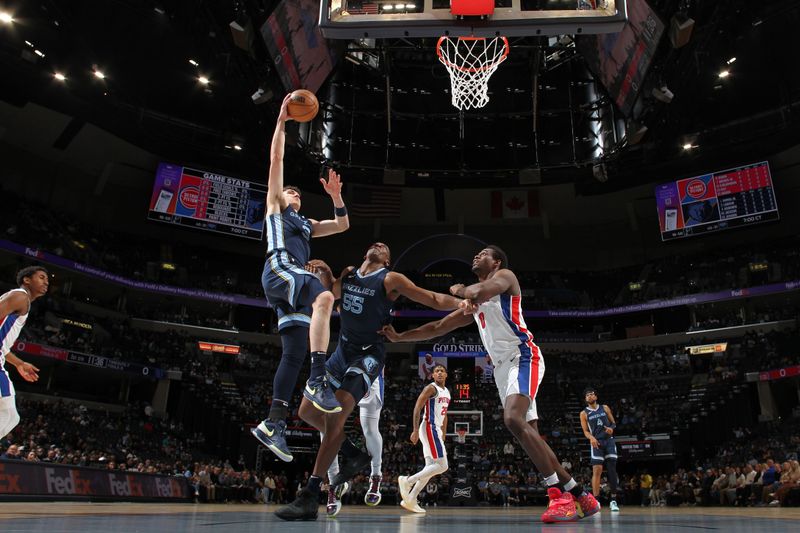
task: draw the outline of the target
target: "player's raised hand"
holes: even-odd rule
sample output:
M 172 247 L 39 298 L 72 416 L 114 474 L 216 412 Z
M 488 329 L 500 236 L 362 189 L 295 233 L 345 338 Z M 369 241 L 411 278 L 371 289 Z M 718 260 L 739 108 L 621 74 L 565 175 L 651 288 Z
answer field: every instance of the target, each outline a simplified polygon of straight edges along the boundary
M 21 377 L 25 380 L 29 382 L 36 382 L 39 378 L 38 373 L 39 369 L 33 365 L 24 361 L 23 363 L 16 367 Z
M 410 438 L 410 442 L 415 445 L 418 443 L 419 439 L 419 437 L 418 430 L 414 430 L 411 435 Z
M 385 337 L 391 342 L 397 342 L 401 338 L 399 333 L 397 332 L 392 325 L 385 325 L 377 332 Z
M 306 263 L 305 268 L 308 271 L 315 274 L 321 274 L 328 273 L 332 274 L 332 270 L 324 261 L 317 259 L 311 259 Z
M 324 178 L 320 178 L 320 181 L 327 194 L 333 198 L 341 197 L 342 189 L 342 182 L 339 174 L 332 169 L 329 168 L 327 180 Z
M 285 97 L 282 102 L 278 118 L 278 122 L 284 122 L 292 119 L 288 111 L 288 105 L 291 98 L 292 93 L 288 93 Z

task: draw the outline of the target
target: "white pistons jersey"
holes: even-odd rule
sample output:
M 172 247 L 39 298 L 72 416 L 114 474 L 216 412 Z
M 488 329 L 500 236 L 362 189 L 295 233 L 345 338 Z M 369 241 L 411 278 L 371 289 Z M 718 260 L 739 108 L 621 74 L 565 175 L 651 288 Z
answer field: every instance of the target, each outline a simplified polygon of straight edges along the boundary
M 419 430 L 419 436 L 423 449 L 423 453 L 424 457 L 429 457 L 433 459 L 446 458 L 446 450 L 442 437 L 446 430 L 443 426 L 451 398 L 449 390 L 445 387 L 439 387 L 435 382 L 431 384 L 436 388 L 436 395 L 428 399 L 425 405 L 425 408 Z
M 483 345 L 491 357 L 495 367 L 513 359 L 519 355 L 522 350 L 534 351 L 533 336 L 528 330 L 524 320 L 521 305 L 521 295 L 514 296 L 502 294 L 495 296 L 479 306 L 473 316 L 478 326 Z
M 27 319 L 30 307 L 23 315 L 15 312 L 8 314 L 0 323 L 0 398 L 7 398 L 15 395 L 15 389 L 7 371 L 5 368 L 5 360 L 6 356 L 12 349 Z M 8 292 L 21 291 L 29 297 L 26 290 L 19 288 Z

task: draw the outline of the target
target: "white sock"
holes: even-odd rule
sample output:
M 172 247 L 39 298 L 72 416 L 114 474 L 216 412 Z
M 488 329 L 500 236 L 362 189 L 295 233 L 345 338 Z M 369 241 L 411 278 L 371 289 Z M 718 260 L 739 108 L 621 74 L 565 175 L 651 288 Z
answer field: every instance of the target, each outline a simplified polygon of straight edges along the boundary
M 571 478 L 568 482 L 564 484 L 564 492 L 568 492 L 573 488 L 577 486 L 577 482 L 573 479 L 575 478 Z
M 554 471 L 554 473 L 544 478 L 545 484 L 549 487 L 556 486 L 559 482 L 557 474 Z
M 366 448 L 371 457 L 371 476 L 382 476 L 382 462 L 383 440 L 382 436 L 379 430 L 379 417 L 366 417 L 362 416 L 361 419 L 362 428 L 365 439 Z

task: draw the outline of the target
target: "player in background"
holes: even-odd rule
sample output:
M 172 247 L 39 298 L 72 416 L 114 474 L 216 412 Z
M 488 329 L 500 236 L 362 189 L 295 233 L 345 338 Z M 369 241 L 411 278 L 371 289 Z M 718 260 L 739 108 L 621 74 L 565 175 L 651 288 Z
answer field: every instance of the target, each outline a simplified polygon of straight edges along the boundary
M 584 400 L 587 405 L 580 413 L 580 420 L 583 432 L 590 444 L 590 454 L 593 473 L 592 482 L 592 490 L 595 497 L 599 496 L 601 479 L 604 462 L 607 466 L 609 487 L 611 492 L 610 508 L 612 512 L 618 512 L 619 508 L 616 501 L 618 490 L 618 477 L 616 467 L 618 457 L 615 442 L 613 435 L 616 423 L 610 408 L 606 405 L 598 404 L 596 391 L 592 388 L 585 388 L 584 393 Z
M 342 183 L 337 172 L 329 170 L 327 179 L 319 178 L 323 188 L 333 201 L 334 219 L 318 221 L 300 215 L 301 194 L 298 188 L 284 185 L 284 166 L 285 124 L 290 118 L 288 112 L 289 94 L 282 103 L 271 145 L 265 222 L 268 244 L 266 260 L 262 276 L 262 283 L 267 299 L 277 313 L 282 346 L 282 356 L 273 380 L 273 398 L 267 418 L 251 431 L 254 436 L 281 459 L 288 462 L 293 459 L 285 439 L 286 420 L 289 401 L 310 344 L 311 358 L 311 372 L 302 394 L 315 408 L 328 413 L 341 412 L 341 407 L 328 386 L 325 374 L 325 364 L 330 334 L 330 319 L 334 301 L 333 294 L 324 288 L 316 276 L 304 269 L 310 257 L 310 239 L 343 232 L 349 228 L 349 220 L 342 196 Z
M 424 357 L 424 362 L 420 365 L 420 369 L 422 373 L 422 381 L 428 382 L 433 379 L 432 374 L 434 367 L 435 369 L 436 364 L 431 353 L 426 353 Z
M 423 513 L 427 512 L 419 504 L 417 499 L 420 492 L 434 476 L 441 475 L 449 469 L 446 450 L 444 443 L 447 425 L 447 412 L 451 397 L 449 390 L 445 386 L 447 375 L 446 367 L 438 363 L 434 368 L 432 373 L 433 381 L 422 390 L 413 409 L 412 422 L 413 431 L 410 437 L 412 444 L 422 443 L 425 466 L 422 470 L 411 476 L 398 476 L 398 484 L 402 499 L 400 506 L 415 513 Z M 420 415 L 424 413 L 420 421 Z
M 5 437 L 16 427 L 20 420 L 15 403 L 15 388 L 5 367 L 7 362 L 15 366 L 21 377 L 27 381 L 34 382 L 38 380 L 38 368 L 29 363 L 23 361 L 11 351 L 14 344 L 27 320 L 32 302 L 47 293 L 49 286 L 48 270 L 40 266 L 31 266 L 21 269 L 16 276 L 17 288 L 7 292 L 0 297 L 0 439 Z
M 548 487 L 549 505 L 542 517 L 543 522 L 570 521 L 597 513 L 601 507 L 594 497 L 583 489 L 561 465 L 551 448 L 541 437 L 538 431 L 535 399 L 544 371 L 544 360 L 525 323 L 521 303 L 521 288 L 515 275 L 508 267 L 507 256 L 499 247 L 491 245 L 481 250 L 473 259 L 472 270 L 480 281 L 467 287 L 460 284 L 451 287 L 451 293 L 468 301 L 462 302 L 462 308 L 441 319 L 399 334 L 390 326 L 384 327 L 383 333 L 391 341 L 419 341 L 439 337 L 456 329 L 470 324 L 474 321 L 477 325 L 482 341 L 494 364 L 494 377 L 503 407 L 504 422 L 543 476 Z

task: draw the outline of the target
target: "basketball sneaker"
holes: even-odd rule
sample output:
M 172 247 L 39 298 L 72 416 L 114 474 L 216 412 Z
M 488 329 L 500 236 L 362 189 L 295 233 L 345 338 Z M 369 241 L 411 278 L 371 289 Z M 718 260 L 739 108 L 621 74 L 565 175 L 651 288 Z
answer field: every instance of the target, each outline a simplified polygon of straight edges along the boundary
M 286 425 L 285 421 L 281 420 L 277 422 L 265 419 L 257 426 L 251 429 L 251 433 L 256 438 L 279 458 L 286 462 L 291 462 L 293 457 L 286 442 L 285 435 Z
M 600 504 L 593 495 L 593 494 L 585 490 L 577 499 L 576 508 L 580 518 L 585 518 L 593 515 L 599 512 L 601 508 Z
M 405 501 L 409 500 L 410 493 L 412 489 L 412 484 L 408 480 L 408 476 L 398 476 L 398 486 L 400 493 L 401 497 L 401 501 Z
M 357 474 L 369 466 L 371 462 L 371 458 L 367 453 L 362 451 L 357 455 L 353 457 L 348 457 L 342 456 L 340 460 L 340 466 L 339 473 L 335 475 L 333 479 L 330 480 L 330 483 L 335 486 L 341 485 L 353 478 Z
M 615 512 L 619 512 L 619 507 L 616 501 L 615 500 L 611 500 L 609 505 L 610 511 Z
M 318 513 L 318 499 L 317 495 L 305 489 L 301 489 L 297 494 L 296 499 L 289 504 L 275 511 L 275 515 L 280 519 L 289 521 L 300 520 L 316 520 Z
M 334 392 L 329 385 L 325 376 L 309 379 L 306 383 L 303 392 L 304 397 L 310 401 L 315 408 L 325 413 L 331 414 L 341 412 L 341 405 L 335 397 Z
M 403 499 L 400 504 L 403 508 L 414 513 L 425 514 L 426 510 L 419 505 L 416 501 L 412 502 L 406 501 L 408 500 Z
M 579 518 L 573 496 L 568 492 L 562 493 L 557 487 L 552 487 L 547 490 L 549 501 L 548 509 L 541 515 L 541 520 L 546 523 L 577 521 Z
M 335 517 L 340 511 L 342 507 L 341 497 L 349 490 L 349 483 L 345 483 L 342 485 L 336 486 L 332 486 L 328 490 L 328 499 L 326 508 L 327 516 L 330 517 Z
M 371 476 L 370 481 L 370 485 L 369 489 L 365 495 L 364 501 L 366 505 L 371 506 L 377 506 L 381 502 L 382 496 L 380 489 L 380 485 L 382 480 L 382 476 L 376 475 L 378 476 Z

